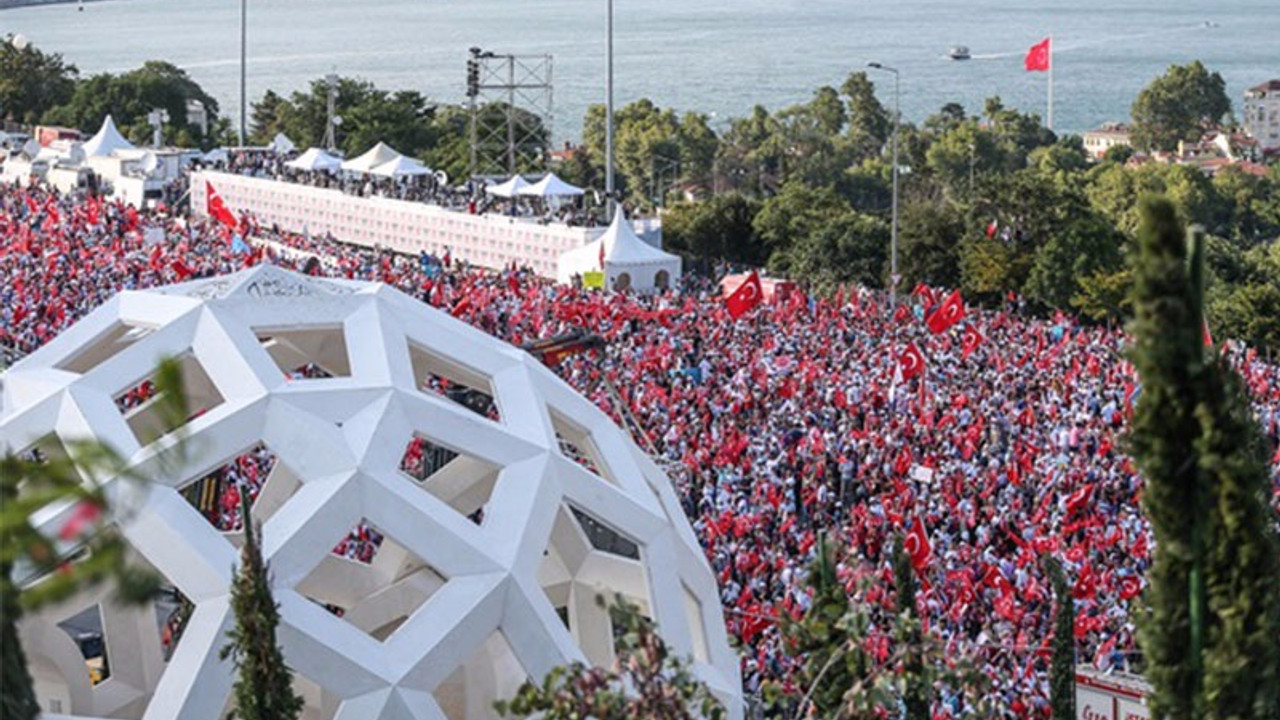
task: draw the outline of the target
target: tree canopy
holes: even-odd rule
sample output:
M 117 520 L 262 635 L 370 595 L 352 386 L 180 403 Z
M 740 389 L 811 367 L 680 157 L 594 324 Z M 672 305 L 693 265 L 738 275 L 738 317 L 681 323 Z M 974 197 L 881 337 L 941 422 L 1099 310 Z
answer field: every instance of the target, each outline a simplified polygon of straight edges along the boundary
M 1225 90 L 1225 81 L 1219 73 L 1209 71 L 1197 60 L 1185 66 L 1174 65 L 1140 92 L 1131 109 L 1132 119 L 1131 140 L 1138 149 L 1173 151 L 1180 140 L 1198 140 L 1206 128 L 1220 121 L 1232 108 Z

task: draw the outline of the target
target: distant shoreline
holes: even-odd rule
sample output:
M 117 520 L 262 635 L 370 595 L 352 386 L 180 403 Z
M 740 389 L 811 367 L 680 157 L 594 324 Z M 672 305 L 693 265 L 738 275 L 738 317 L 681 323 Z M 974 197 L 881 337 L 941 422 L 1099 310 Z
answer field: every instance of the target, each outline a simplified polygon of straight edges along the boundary
M 0 0 L 0 10 L 28 7 L 59 4 L 69 4 L 78 2 L 81 0 Z M 101 0 L 82 0 L 85 2 L 97 2 Z

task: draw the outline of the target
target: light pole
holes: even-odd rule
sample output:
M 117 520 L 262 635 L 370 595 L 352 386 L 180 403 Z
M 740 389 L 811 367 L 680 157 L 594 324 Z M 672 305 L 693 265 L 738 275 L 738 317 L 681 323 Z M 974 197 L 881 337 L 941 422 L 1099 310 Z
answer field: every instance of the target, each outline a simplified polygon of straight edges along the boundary
M 246 80 L 247 34 L 247 0 L 241 0 L 240 24 L 241 36 L 240 59 L 240 143 L 242 147 L 247 146 L 247 103 Z
M 606 94 L 606 192 L 607 199 L 606 214 L 606 220 L 611 222 L 615 211 L 614 140 L 613 67 L 613 0 L 607 0 L 607 29 Z
M 327 150 L 331 153 L 336 149 L 336 125 L 342 121 L 336 115 L 336 102 L 339 84 L 339 78 L 336 73 L 331 73 L 324 78 L 327 86 L 327 101 L 326 106 L 327 118 L 324 142 Z
M 892 141 L 892 215 L 891 238 L 891 277 L 890 281 L 891 299 L 891 306 L 896 306 L 896 286 L 899 281 L 898 264 L 898 213 L 899 179 L 898 141 L 900 119 L 899 90 L 899 71 L 895 68 L 889 67 L 877 62 L 870 62 L 867 67 L 892 73 L 894 77 L 894 123 Z

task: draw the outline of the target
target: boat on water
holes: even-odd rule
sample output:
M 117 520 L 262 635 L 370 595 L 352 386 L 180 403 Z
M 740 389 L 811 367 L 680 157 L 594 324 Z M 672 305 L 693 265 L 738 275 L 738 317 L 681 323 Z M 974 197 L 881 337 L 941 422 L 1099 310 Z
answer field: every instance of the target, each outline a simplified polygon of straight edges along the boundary
M 969 60 L 971 56 L 968 46 L 958 45 L 949 49 L 948 56 L 953 60 Z

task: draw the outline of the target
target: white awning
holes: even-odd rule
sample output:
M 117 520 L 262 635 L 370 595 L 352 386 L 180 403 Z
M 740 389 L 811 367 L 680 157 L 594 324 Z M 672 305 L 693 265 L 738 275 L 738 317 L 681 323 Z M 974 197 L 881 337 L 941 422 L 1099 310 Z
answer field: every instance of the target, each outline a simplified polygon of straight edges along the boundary
M 432 170 L 419 162 L 406 156 L 401 156 L 389 162 L 375 167 L 369 173 L 373 175 L 388 177 L 402 177 L 419 176 L 432 174 Z
M 583 189 L 565 182 L 553 173 L 547 173 L 540 181 L 521 188 L 517 191 L 518 195 L 548 197 L 571 196 L 580 196 L 584 194 Z
M 346 161 L 341 164 L 341 170 L 356 173 L 366 173 L 371 172 L 373 168 L 390 162 L 403 155 L 384 143 L 380 142 L 365 153 L 355 158 Z
M 488 194 L 506 198 L 510 198 L 519 194 L 522 189 L 531 186 L 521 175 L 516 175 L 502 183 L 491 185 L 485 189 Z
M 320 148 L 310 148 L 295 159 L 285 163 L 285 167 L 314 172 L 318 171 L 335 172 L 342 167 L 342 161 L 338 158 L 329 154 Z
M 136 149 L 134 145 L 124 138 L 118 130 L 111 115 L 107 115 L 99 131 L 89 140 L 84 143 L 82 147 L 87 157 L 107 157 L 119 151 Z

